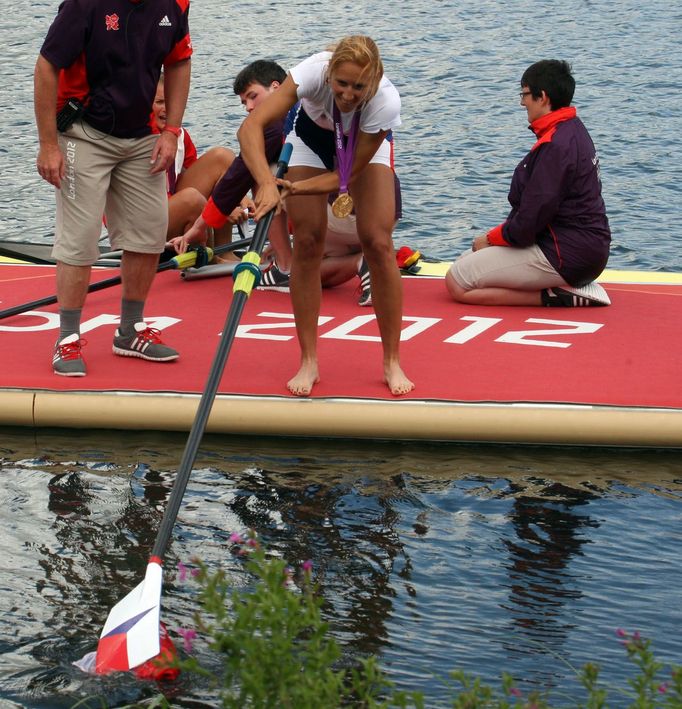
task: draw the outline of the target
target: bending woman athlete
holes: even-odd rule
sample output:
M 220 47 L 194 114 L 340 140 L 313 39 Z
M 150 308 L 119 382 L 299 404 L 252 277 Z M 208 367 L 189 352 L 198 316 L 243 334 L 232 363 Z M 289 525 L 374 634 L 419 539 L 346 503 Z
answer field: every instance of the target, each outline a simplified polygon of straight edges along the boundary
M 238 132 L 242 156 L 258 186 L 255 198 L 255 219 L 262 217 L 280 201 L 277 183 L 265 158 L 263 132 L 267 125 L 284 116 L 297 102 L 301 102 L 293 129 L 286 140 L 294 145 L 287 180 L 281 181 L 288 214 L 293 223 L 294 245 L 290 284 L 292 301 L 301 353 L 300 369 L 286 385 L 293 394 L 306 397 L 319 380 L 317 352 L 317 324 L 321 301 L 320 268 L 327 226 L 327 194 L 338 191 L 341 195 L 335 204 L 335 213 L 340 217 L 355 209 L 358 233 L 370 272 L 373 302 L 382 341 L 384 379 L 393 395 L 406 394 L 415 387 L 400 367 L 399 350 L 402 316 L 402 287 L 393 249 L 392 231 L 395 220 L 395 191 L 391 160 L 391 143 L 387 139 L 391 130 L 400 125 L 400 98 L 396 89 L 384 75 L 378 48 L 372 39 L 361 35 L 343 38 L 334 49 L 313 55 L 292 69 L 280 88 L 248 115 Z

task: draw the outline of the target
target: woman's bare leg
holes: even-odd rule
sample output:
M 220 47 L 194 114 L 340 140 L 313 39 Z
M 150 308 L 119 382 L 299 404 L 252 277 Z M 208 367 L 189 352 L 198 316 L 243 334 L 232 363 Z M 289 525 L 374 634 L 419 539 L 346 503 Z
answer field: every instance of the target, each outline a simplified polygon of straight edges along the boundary
M 372 287 L 372 300 L 379 327 L 383 349 L 384 379 L 391 393 L 397 396 L 410 392 L 415 386 L 402 370 L 399 357 L 399 346 L 402 327 L 402 284 L 394 253 L 392 231 L 395 220 L 395 189 L 392 171 L 385 165 L 369 164 L 354 181 L 352 191 L 357 217 L 358 233 L 369 268 Z
M 194 188 L 188 186 L 170 196 L 168 202 L 169 217 L 168 221 L 167 240 L 174 238 L 183 234 L 193 225 L 195 221 L 201 214 L 206 203 L 206 200 L 200 192 Z
M 287 212 L 294 225 L 294 242 L 290 278 L 290 291 L 300 349 L 300 366 L 298 371 L 286 384 L 292 394 L 299 396 L 308 396 L 319 379 L 319 369 L 317 355 L 317 329 L 321 298 L 320 263 L 322 258 L 326 228 L 326 195 L 306 195 L 287 198 Z M 308 178 L 323 172 L 317 168 L 294 167 L 289 169 L 287 177 L 292 182 Z

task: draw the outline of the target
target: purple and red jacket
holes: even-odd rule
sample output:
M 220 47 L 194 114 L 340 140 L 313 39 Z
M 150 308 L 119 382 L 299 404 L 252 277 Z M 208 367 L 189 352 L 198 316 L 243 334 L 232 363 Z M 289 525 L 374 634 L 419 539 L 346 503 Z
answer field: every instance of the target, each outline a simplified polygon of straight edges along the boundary
M 508 196 L 512 208 L 506 221 L 488 232 L 488 241 L 494 245 L 522 248 L 537 244 L 557 272 L 572 286 L 580 287 L 597 278 L 607 264 L 611 235 L 601 190 L 598 158 L 591 137 L 573 107 L 566 107 L 551 112 L 533 122 L 530 127 L 538 139 L 530 151 L 515 169 Z
M 122 138 L 136 138 L 152 133 L 149 118 L 162 66 L 187 59 L 193 54 L 188 23 L 189 0 L 63 0 L 40 51 L 43 57 L 59 70 L 57 111 L 68 98 L 76 98 L 87 104 L 83 118 L 91 126 L 105 133 Z

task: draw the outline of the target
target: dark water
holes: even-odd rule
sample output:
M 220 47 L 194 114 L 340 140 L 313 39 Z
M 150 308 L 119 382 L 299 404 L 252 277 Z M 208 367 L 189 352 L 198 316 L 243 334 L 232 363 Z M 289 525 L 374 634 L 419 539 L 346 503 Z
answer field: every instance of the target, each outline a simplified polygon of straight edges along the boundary
M 570 666 L 598 660 L 608 681 L 623 687 L 627 669 L 615 628 L 637 629 L 654 639 L 656 652 L 667 661 L 680 662 L 682 467 L 679 452 L 561 449 L 255 440 L 210 436 L 204 440 L 168 552 L 162 616 L 172 630 L 190 626 L 196 599 L 191 585 L 177 581 L 176 565 L 198 555 L 212 566 L 224 565 L 237 587 L 247 583 L 239 563 L 229 554 L 228 534 L 254 528 L 273 551 L 295 564 L 310 558 L 326 601 L 325 614 L 348 654 L 375 653 L 399 687 L 423 689 L 431 706 L 444 706 L 449 692 L 439 680 L 457 666 L 496 682 L 502 668 L 516 675 L 524 686 L 573 691 L 577 685 Z M 154 690 L 123 674 L 103 680 L 87 677 L 69 664 L 94 648 L 109 609 L 142 579 L 185 439 L 176 434 L 26 432 L 3 429 L 0 505 L 0 706 L 68 707 L 79 698 L 106 692 L 112 707 L 139 699 Z M 187 678 L 177 690 L 176 706 L 211 705 L 212 692 L 199 680 Z M 217 660 L 200 647 L 200 658 L 211 668 Z
M 321 443 L 205 438 L 169 552 L 163 614 L 172 630 L 188 624 L 196 602 L 191 588 L 176 581 L 173 566 L 198 554 L 212 565 L 225 564 L 238 586 L 247 581 L 225 545 L 230 532 L 254 527 L 273 549 L 294 563 L 311 557 L 326 600 L 325 613 L 348 653 L 375 652 L 400 688 L 422 688 L 430 706 L 444 706 L 447 693 L 440 681 L 453 666 L 480 673 L 492 682 L 504 668 L 531 686 L 572 690 L 576 681 L 569 666 L 600 660 L 606 679 L 622 686 L 627 666 L 613 631 L 620 626 L 651 636 L 662 659 L 681 663 L 682 460 L 679 453 L 491 447 Z M 332 2 L 244 3 L 194 0 L 191 17 L 195 56 L 187 123 L 200 150 L 216 144 L 231 145 L 243 111 L 230 89 L 233 76 L 248 60 L 271 56 L 286 67 L 348 32 L 370 33 L 380 43 L 387 71 L 402 93 L 404 126 L 397 134 L 397 165 L 403 183 L 405 214 L 395 240 L 440 257 L 456 256 L 475 235 L 504 219 L 510 173 L 531 144 L 523 110 L 518 105 L 518 78 L 529 63 L 555 56 L 572 61 L 578 85 L 575 102 L 600 151 L 605 197 L 614 235 L 611 267 L 682 271 L 681 48 L 678 35 L 682 11 L 677 3 L 583 0 L 556 2 L 466 0 L 457 3 L 428 0 L 398 4 Z M 183 435 L 4 431 L 0 441 L 0 707 L 63 707 L 83 697 L 106 694 L 113 707 L 141 699 L 154 690 L 124 675 L 104 680 L 87 678 L 69 664 L 93 648 L 110 607 L 141 580 L 185 440 Z M 32 73 L 39 46 L 58 2 L 45 0 L 2 5 L 4 80 L 0 86 L 3 129 L 0 133 L 0 239 L 48 241 L 53 227 L 52 190 L 34 172 L 36 140 L 32 111 Z M 211 692 L 200 682 L 189 680 L 177 689 L 177 706 L 211 705 Z M 216 660 L 202 650 L 202 661 L 213 667 Z

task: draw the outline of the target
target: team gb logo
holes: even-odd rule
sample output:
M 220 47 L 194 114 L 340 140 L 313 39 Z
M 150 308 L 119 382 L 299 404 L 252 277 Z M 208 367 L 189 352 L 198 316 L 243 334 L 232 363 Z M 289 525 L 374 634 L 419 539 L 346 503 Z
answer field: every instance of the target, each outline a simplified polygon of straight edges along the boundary
M 105 19 L 106 21 L 106 31 L 111 31 L 109 30 L 115 31 L 119 30 L 119 17 L 116 13 L 111 15 L 106 15 Z

